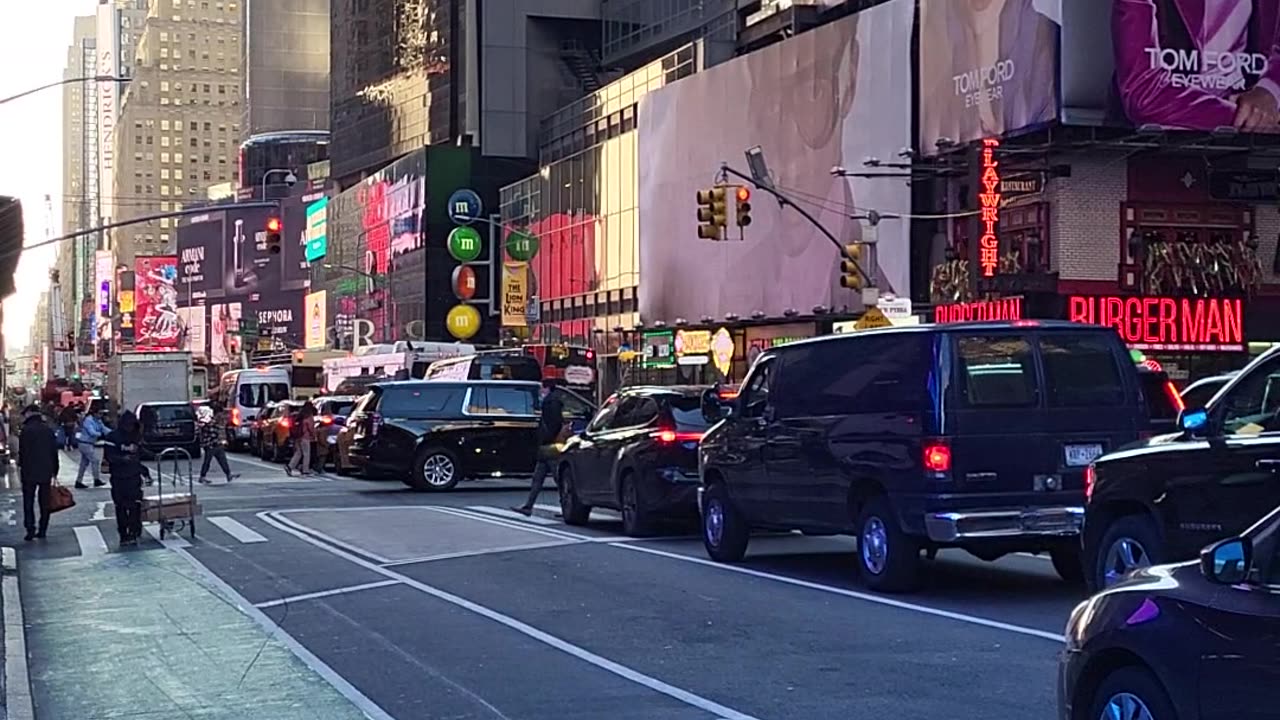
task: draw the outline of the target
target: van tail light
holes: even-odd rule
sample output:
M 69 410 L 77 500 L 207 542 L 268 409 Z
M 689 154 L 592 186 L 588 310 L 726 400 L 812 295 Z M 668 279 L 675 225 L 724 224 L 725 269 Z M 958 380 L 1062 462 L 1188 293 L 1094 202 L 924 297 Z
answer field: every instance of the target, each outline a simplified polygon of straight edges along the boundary
M 242 420 L 241 413 L 239 408 L 233 408 L 231 412 L 231 416 L 230 418 L 232 426 L 238 427 L 242 424 Z
M 922 457 L 922 463 L 925 470 L 935 473 L 947 473 L 951 471 L 952 463 L 952 455 L 950 447 L 946 440 L 934 439 L 924 442 Z
M 327 415 L 321 416 L 318 420 L 321 424 L 326 425 L 331 425 L 334 421 L 334 417 Z
M 702 439 L 703 433 L 699 432 L 683 432 L 670 429 L 661 429 L 653 432 L 649 435 L 661 444 L 673 444 L 679 442 L 697 442 Z
M 1090 501 L 1092 496 L 1096 480 L 1096 465 L 1092 463 L 1086 467 L 1084 479 L 1084 490 L 1086 503 Z
M 1172 381 L 1166 381 L 1165 386 L 1165 390 L 1174 406 L 1179 413 L 1183 412 L 1186 408 L 1185 403 L 1176 387 Z
M 290 419 L 286 417 L 287 418 L 283 418 L 279 421 L 279 425 L 287 430 L 291 425 L 292 423 Z

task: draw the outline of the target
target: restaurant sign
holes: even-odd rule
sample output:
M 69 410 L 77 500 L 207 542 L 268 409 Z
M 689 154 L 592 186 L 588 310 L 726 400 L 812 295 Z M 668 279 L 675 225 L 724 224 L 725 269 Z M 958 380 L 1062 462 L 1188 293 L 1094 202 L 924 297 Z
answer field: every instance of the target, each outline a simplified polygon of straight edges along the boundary
M 1019 320 L 1023 318 L 1023 298 L 1018 296 L 999 299 L 941 305 L 934 308 L 934 323 L 946 323 L 976 321 L 998 321 Z
M 1243 332 L 1243 302 L 1237 298 L 1183 298 L 1128 296 L 1070 296 L 1067 301 L 1067 320 L 1113 327 L 1128 345 L 1136 349 L 1165 351 L 1242 351 L 1245 347 Z

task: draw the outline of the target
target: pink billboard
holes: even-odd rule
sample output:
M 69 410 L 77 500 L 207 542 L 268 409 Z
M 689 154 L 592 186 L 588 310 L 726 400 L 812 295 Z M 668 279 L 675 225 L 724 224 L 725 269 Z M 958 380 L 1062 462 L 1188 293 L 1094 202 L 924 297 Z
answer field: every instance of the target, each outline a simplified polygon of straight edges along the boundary
M 178 350 L 182 348 L 182 325 L 177 310 L 177 295 L 175 284 L 177 273 L 177 257 L 172 255 L 159 256 L 140 256 L 135 259 L 135 329 L 135 347 L 139 350 Z

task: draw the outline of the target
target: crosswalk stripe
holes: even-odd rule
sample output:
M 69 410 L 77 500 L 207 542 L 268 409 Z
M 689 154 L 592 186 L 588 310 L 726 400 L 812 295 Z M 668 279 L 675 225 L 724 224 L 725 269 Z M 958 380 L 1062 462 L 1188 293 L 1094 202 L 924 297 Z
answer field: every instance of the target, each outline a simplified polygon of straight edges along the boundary
M 621 520 L 621 515 L 613 510 L 602 508 L 592 508 L 591 515 L 597 519 L 617 520 Z M 537 504 L 533 507 L 538 510 L 559 515 L 562 509 L 557 505 L 541 504 Z
M 106 554 L 109 550 L 105 540 L 98 526 L 75 526 L 73 530 L 82 556 L 93 556 Z
M 557 521 L 535 515 L 531 516 L 527 516 L 521 513 L 507 509 L 488 506 L 468 506 L 467 509 L 491 515 L 516 519 L 540 525 L 554 525 L 559 524 Z
M 155 540 L 168 548 L 188 548 L 192 546 L 186 539 L 177 533 L 167 534 L 164 540 L 160 540 L 159 526 L 156 524 L 147 524 L 145 527 L 146 532 Z
M 256 543 L 267 542 L 267 538 L 231 517 L 223 516 L 213 516 L 208 518 L 208 521 L 221 529 L 242 543 Z

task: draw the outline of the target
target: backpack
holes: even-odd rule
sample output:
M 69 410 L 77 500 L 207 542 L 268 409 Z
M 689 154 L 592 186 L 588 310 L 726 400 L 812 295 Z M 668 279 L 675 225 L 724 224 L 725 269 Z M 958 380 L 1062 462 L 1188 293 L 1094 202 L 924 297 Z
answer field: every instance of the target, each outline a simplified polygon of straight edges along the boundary
M 290 439 L 296 440 L 301 438 L 303 434 L 303 428 L 302 423 L 305 421 L 301 413 L 293 413 L 291 416 L 291 421 L 289 429 L 289 435 Z

